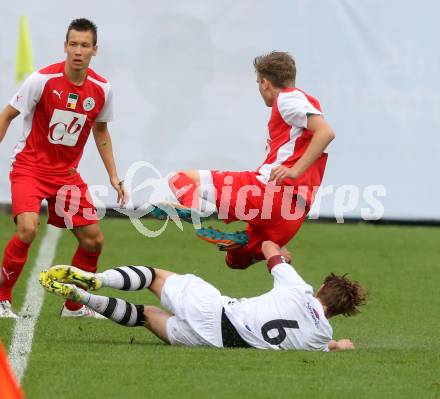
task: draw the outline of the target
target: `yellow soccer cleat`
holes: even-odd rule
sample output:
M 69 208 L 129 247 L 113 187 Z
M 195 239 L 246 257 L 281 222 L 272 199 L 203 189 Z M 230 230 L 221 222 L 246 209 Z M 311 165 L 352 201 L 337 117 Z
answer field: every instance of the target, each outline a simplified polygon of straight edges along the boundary
M 40 272 L 39 279 L 40 284 L 42 285 L 45 290 L 69 300 L 80 302 L 81 300 L 81 295 L 78 289 L 75 285 L 69 284 L 64 284 L 54 280 L 51 278 L 48 271 L 44 270 L 44 271 Z
M 102 286 L 102 282 L 98 279 L 94 273 L 87 272 L 80 269 L 76 267 L 67 265 L 57 265 L 50 268 L 47 272 L 50 279 L 63 283 L 73 284 L 87 290 L 99 290 Z

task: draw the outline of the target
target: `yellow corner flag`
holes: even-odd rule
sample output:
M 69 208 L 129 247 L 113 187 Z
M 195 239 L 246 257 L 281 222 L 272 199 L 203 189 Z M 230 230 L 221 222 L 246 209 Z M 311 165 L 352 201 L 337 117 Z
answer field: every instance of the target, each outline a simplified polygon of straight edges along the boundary
M 19 32 L 18 45 L 17 51 L 16 70 L 16 83 L 19 83 L 25 79 L 27 75 L 28 75 L 34 71 L 34 67 L 32 51 L 29 29 L 26 16 L 20 16 Z

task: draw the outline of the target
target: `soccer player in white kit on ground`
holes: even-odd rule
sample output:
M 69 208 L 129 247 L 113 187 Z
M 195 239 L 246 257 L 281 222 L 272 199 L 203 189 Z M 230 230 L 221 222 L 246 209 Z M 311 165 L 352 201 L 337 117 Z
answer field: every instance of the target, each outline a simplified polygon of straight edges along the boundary
M 171 345 L 225 347 L 322 351 L 354 349 L 353 343 L 347 339 L 333 340 L 333 331 L 328 319 L 339 314 L 350 316 L 358 314 L 358 306 L 365 303 L 367 294 L 358 282 L 349 280 L 344 276 L 328 275 L 314 297 L 312 287 L 303 280 L 291 265 L 285 262 L 278 245 L 270 241 L 264 241 L 262 249 L 267 261 L 268 269 L 274 279 L 274 288 L 265 294 L 249 299 L 236 299 L 224 296 L 212 285 L 192 274 L 180 275 L 165 270 L 143 266 L 124 266 L 94 274 L 69 266 L 54 266 L 40 275 L 40 281 L 45 289 L 62 297 L 82 303 L 113 321 L 126 326 L 144 326 L 165 342 Z M 73 283 L 91 290 L 107 287 L 124 290 L 138 290 L 147 288 L 159 297 L 166 311 L 154 306 L 134 305 L 123 300 L 91 294 Z

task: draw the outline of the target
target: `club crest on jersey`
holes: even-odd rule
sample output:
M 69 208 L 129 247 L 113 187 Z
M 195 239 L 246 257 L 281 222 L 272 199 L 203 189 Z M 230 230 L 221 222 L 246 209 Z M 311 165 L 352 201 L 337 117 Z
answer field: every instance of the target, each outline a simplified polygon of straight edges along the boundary
M 91 97 L 87 97 L 83 102 L 83 109 L 88 112 L 89 111 L 91 111 L 95 106 L 95 100 Z
M 66 107 L 72 110 L 74 110 L 76 109 L 76 105 L 79 97 L 80 96 L 74 93 L 69 93 L 68 96 Z

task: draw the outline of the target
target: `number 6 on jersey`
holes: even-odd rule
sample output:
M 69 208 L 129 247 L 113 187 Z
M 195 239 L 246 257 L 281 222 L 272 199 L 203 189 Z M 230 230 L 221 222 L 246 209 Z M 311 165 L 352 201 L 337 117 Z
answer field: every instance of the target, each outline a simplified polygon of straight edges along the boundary
M 292 320 L 276 319 L 266 323 L 262 326 L 261 331 L 263 337 L 265 341 L 273 345 L 278 345 L 283 342 L 287 335 L 285 328 L 292 328 L 299 329 L 298 321 Z M 278 335 L 271 337 L 270 338 L 269 333 L 273 330 L 278 330 Z

